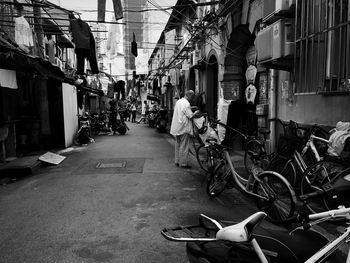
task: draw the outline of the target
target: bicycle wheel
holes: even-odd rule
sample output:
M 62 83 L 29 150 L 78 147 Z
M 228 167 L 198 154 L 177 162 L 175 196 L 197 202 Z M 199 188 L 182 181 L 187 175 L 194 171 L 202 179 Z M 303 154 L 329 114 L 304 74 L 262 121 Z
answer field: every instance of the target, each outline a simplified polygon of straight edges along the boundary
M 231 177 L 231 173 L 230 169 L 226 166 L 224 162 L 222 162 L 215 168 L 213 172 L 211 172 L 208 180 L 206 189 L 207 193 L 210 197 L 215 197 L 221 194 L 225 189 L 227 184 Z
M 268 165 L 268 161 L 266 152 L 264 148 L 264 145 L 259 141 L 255 139 L 252 140 L 247 142 L 245 149 L 244 160 L 244 165 L 246 170 L 248 174 L 251 172 L 253 166 L 257 166 L 265 170 L 266 169 Z
M 337 174 L 346 168 L 345 164 L 343 162 L 334 160 L 323 160 L 316 163 L 309 167 L 304 173 L 301 180 L 300 191 L 302 195 L 308 194 L 322 189 L 325 184 L 330 182 Z M 325 194 L 325 195 L 307 200 L 305 204 L 308 209 L 313 213 L 317 213 L 322 212 L 326 210 L 336 209 L 339 204 L 337 199 L 333 199 L 332 197 Z
M 290 159 L 288 159 L 281 157 L 278 156 L 271 161 L 267 169 L 268 170 L 273 171 L 278 173 L 288 180 L 289 183 L 293 186 L 295 185 L 297 176 L 296 173 L 296 171 L 294 165 Z
M 275 172 L 269 171 L 265 171 L 258 175 L 258 180 L 255 181 L 253 187 L 253 193 L 260 196 L 256 196 L 255 199 L 257 206 L 260 210 L 266 212 L 268 220 L 274 223 L 281 223 L 285 220 L 290 217 L 294 214 L 296 199 L 295 194 L 291 186 L 287 180 L 282 176 Z

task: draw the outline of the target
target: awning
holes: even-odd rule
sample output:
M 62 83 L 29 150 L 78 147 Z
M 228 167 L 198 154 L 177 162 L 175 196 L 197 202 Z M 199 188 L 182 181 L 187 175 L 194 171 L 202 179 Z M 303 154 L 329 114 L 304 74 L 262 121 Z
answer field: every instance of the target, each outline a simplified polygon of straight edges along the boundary
M 54 22 L 50 19 L 46 18 L 43 18 L 42 23 L 42 27 L 45 34 L 52 35 L 63 35 L 63 33 L 59 26 Z
M 64 73 L 57 67 L 53 65 L 48 61 L 44 60 L 39 57 L 35 57 L 31 56 L 21 53 L 13 51 L 6 52 L 0 52 L 0 68 L 30 73 L 38 73 L 43 76 L 59 80 L 59 81 L 63 81 L 65 77 Z
M 58 35 L 57 38 L 57 42 L 59 45 L 60 46 L 67 48 L 74 48 L 74 45 L 71 40 L 70 40 L 64 35 Z

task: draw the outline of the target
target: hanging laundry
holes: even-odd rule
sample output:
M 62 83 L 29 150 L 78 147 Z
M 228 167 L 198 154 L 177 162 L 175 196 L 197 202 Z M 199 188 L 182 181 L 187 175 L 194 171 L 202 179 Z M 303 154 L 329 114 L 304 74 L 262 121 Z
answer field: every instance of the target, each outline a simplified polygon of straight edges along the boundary
M 55 63 L 55 43 L 52 36 L 50 35 L 48 35 L 44 37 L 45 51 L 45 53 L 48 59 L 51 63 Z
M 95 41 L 89 25 L 85 22 L 80 19 L 70 19 L 70 30 L 72 34 L 72 40 L 75 45 L 75 52 L 77 56 L 77 74 L 84 74 L 85 58 L 89 60 L 92 74 L 98 74 L 99 72 L 97 64 L 96 52 Z
M 0 87 L 3 87 L 13 89 L 18 89 L 17 82 L 16 73 L 17 72 L 13 70 L 1 69 L 0 70 Z
M 105 20 L 105 14 L 106 4 L 106 0 L 98 0 L 98 21 L 100 22 L 104 22 Z M 118 20 L 123 18 L 123 14 L 121 0 L 113 0 L 114 11 L 115 15 L 115 19 Z
M 117 94 L 117 100 L 122 99 L 120 100 L 125 100 L 125 83 L 126 85 L 125 81 L 122 80 L 118 80 L 114 85 L 114 92 L 118 93 Z
M 34 45 L 32 29 L 27 21 L 24 17 L 25 16 L 22 16 L 15 18 L 15 40 L 19 47 L 23 49 L 24 51 L 29 52 L 31 47 L 35 46 Z
M 138 56 L 137 47 L 136 39 L 135 34 L 134 32 L 133 34 L 133 40 L 131 44 L 131 53 L 136 57 Z

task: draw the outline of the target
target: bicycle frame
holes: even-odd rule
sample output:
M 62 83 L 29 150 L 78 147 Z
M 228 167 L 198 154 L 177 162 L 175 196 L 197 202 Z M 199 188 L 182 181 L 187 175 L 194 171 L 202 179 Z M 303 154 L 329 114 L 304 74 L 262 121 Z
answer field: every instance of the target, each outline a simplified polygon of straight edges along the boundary
M 334 240 L 328 243 L 325 247 L 320 250 L 305 262 L 306 263 L 310 263 L 321 262 L 329 256 L 335 251 L 342 245 L 345 243 L 349 242 L 350 228 L 350 227 L 347 227 L 344 233 L 340 236 Z M 350 248 L 348 251 L 347 261 L 346 262 L 348 263 L 350 259 Z
M 253 172 L 249 174 L 249 176 L 248 180 L 243 179 L 239 175 L 236 171 L 230 157 L 229 153 L 225 150 L 224 155 L 225 153 L 225 158 L 229 165 L 234 181 L 239 188 L 247 194 L 257 197 L 264 200 L 269 200 L 268 195 L 264 196 L 258 195 L 260 194 L 255 194 L 254 192 L 249 189 L 254 182 L 256 181 L 261 182 L 261 180 L 256 176 L 259 174 L 264 173 L 262 169 L 258 168 Z M 277 175 L 279 175 L 277 173 L 270 171 L 269 172 L 269 173 L 273 173 Z M 281 175 L 282 179 L 285 179 L 282 177 Z M 241 180 L 243 181 L 242 183 Z

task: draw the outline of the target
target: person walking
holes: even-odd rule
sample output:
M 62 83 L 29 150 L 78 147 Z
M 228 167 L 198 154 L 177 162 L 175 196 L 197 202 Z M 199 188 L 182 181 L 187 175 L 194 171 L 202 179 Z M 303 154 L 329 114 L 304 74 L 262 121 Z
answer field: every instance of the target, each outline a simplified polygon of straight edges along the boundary
M 175 165 L 185 168 L 192 168 L 188 163 L 189 158 L 190 136 L 193 135 L 193 130 L 191 118 L 199 116 L 199 111 L 192 112 L 190 103 L 193 99 L 195 94 L 193 90 L 189 90 L 185 92 L 185 96 L 177 101 L 175 105 L 174 110 L 170 131 L 170 132 L 175 138 Z
M 136 114 L 137 110 L 136 103 L 132 103 L 131 108 L 131 113 L 132 117 L 131 122 L 134 123 L 136 122 Z
M 149 106 L 146 100 L 144 102 L 144 107 L 142 108 L 142 112 L 141 117 L 137 123 L 138 123 L 138 124 L 142 122 L 145 123 L 147 122 L 147 118 L 149 114 Z

